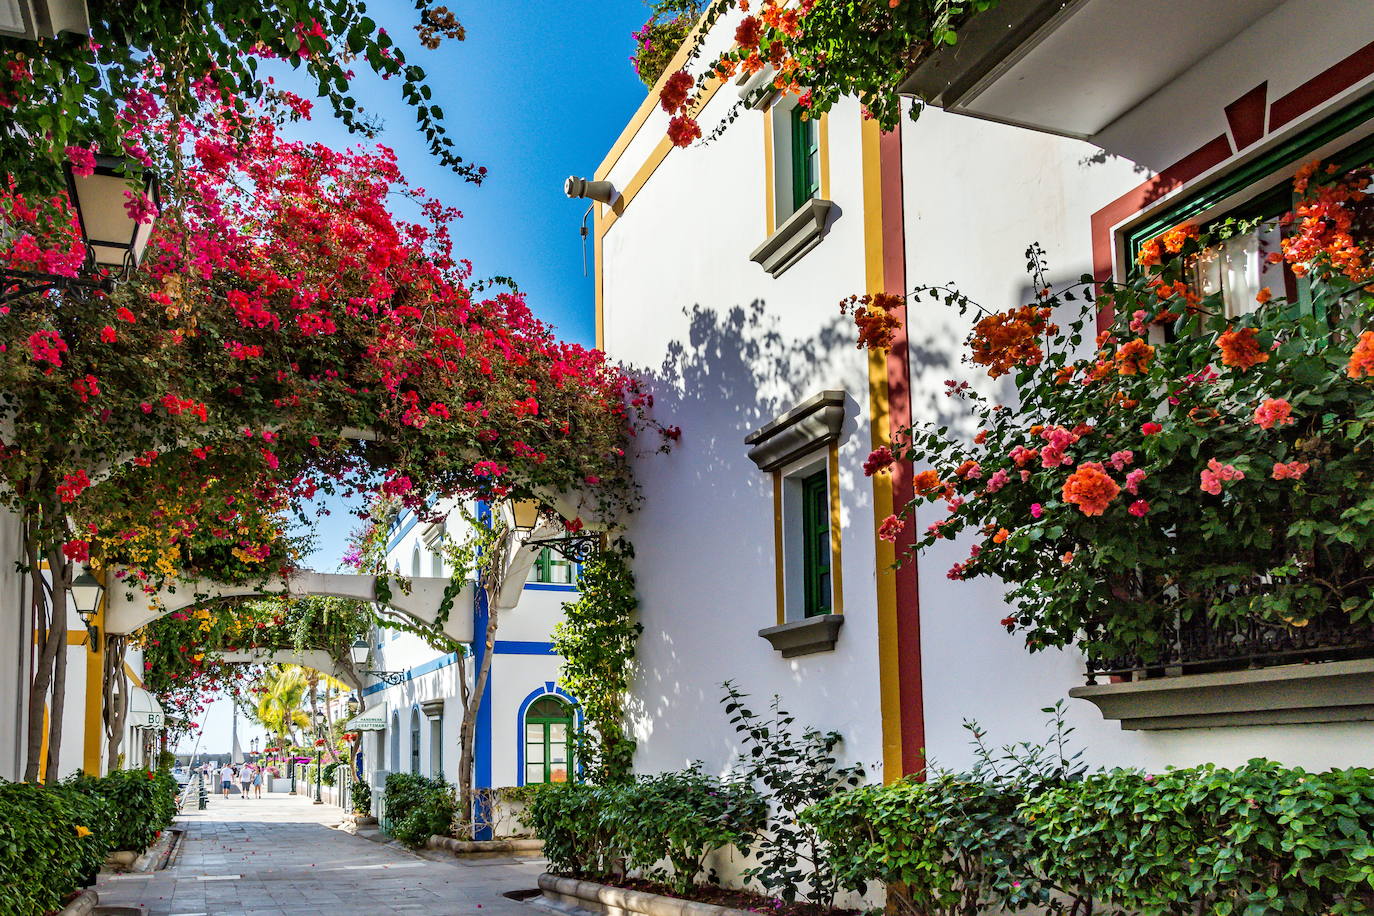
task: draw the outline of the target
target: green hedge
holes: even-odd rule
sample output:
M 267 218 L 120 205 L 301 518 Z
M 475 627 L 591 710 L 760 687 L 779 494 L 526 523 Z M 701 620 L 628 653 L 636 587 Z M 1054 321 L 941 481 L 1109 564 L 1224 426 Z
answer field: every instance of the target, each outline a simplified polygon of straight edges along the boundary
M 162 770 L 154 772 L 137 769 L 114 771 L 104 777 L 74 776 L 65 783 L 75 790 L 96 796 L 107 802 L 113 815 L 103 825 L 113 849 L 141 851 L 152 845 L 160 831 L 170 825 L 176 813 L 177 784 L 169 772 Z
M 391 773 L 387 776 L 384 795 L 385 816 L 389 822 L 391 835 L 402 842 L 415 847 L 423 846 L 432 835 L 448 835 L 451 830 L 457 806 L 453 788 L 441 779 L 431 779 L 417 774 Z
M 371 815 L 371 787 L 366 781 L 356 780 L 353 784 L 351 793 L 352 809 L 355 814 Z
M 865 786 L 812 807 L 804 815 L 829 844 L 831 859 L 845 886 L 862 892 L 870 882 L 882 882 L 899 903 L 926 914 L 966 914 L 1039 905 L 1056 912 L 1129 913 L 1145 916 L 1187 914 L 1300 916 L 1374 913 L 1374 774 L 1363 768 L 1315 774 L 1261 759 L 1232 770 L 1206 766 L 1151 775 L 1132 770 L 1117 770 L 1046 781 L 972 777 L 968 774 L 931 773 L 924 784 L 908 780 L 885 786 Z
M 106 828 L 116 815 L 108 802 L 100 795 L 77 789 L 70 785 L 45 786 L 0 781 L 0 911 L 10 916 L 37 916 L 61 908 L 64 898 L 79 887 L 92 882 L 107 854 L 113 849 L 111 832 Z
M 705 866 L 705 858 L 716 849 L 733 846 L 745 855 L 767 819 L 765 799 L 740 780 L 717 780 L 694 767 L 614 785 L 558 784 L 546 786 L 530 796 L 524 818 L 542 840 L 552 870 L 579 875 L 597 875 L 612 872 L 619 864 L 648 878 L 668 883 L 681 893 L 694 885 Z

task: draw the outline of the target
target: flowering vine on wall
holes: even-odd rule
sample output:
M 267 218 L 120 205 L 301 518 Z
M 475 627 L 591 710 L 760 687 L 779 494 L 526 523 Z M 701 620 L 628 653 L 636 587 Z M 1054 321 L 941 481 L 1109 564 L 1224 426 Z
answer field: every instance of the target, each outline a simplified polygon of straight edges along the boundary
M 916 499 L 882 524 L 884 538 L 902 540 L 921 505 L 944 505 L 944 515 L 910 537 L 918 550 L 958 536 L 970 549 L 947 573 L 952 580 L 990 576 L 1007 583 L 1014 611 L 1001 622 L 1034 649 L 1077 642 L 1097 657 L 1157 658 L 1181 621 L 1246 622 L 1289 630 L 1335 614 L 1357 625 L 1374 613 L 1374 499 L 1369 495 L 1374 371 L 1374 308 L 1369 167 L 1320 169 L 1313 162 L 1297 174 L 1297 208 L 1275 222 L 1283 240 L 1265 253 L 1269 264 L 1287 266 L 1294 291 L 1261 288 L 1255 302 L 1224 305 L 1222 292 L 1205 295 L 1196 267 L 1224 239 L 1265 227 L 1231 220 L 1205 227 L 1180 226 L 1141 247 L 1138 278 L 1094 291 L 1091 277 L 1065 292 L 1050 288 L 1038 249 L 1028 252 L 1037 296 L 1032 304 L 990 314 L 951 288 L 919 288 L 910 299 L 945 302 L 979 312 L 965 360 L 1013 383 L 1015 409 L 963 382 L 948 381 L 946 394 L 968 405 L 977 430 L 969 442 L 924 425 L 895 434 L 896 443 L 869 456 L 866 473 L 888 473 L 894 460 L 914 461 Z M 850 301 L 864 346 L 885 346 L 897 297 L 861 297 Z M 1090 324 L 1099 312 L 1111 319 L 1093 342 Z M 1061 328 L 1057 319 L 1080 304 L 1081 315 Z

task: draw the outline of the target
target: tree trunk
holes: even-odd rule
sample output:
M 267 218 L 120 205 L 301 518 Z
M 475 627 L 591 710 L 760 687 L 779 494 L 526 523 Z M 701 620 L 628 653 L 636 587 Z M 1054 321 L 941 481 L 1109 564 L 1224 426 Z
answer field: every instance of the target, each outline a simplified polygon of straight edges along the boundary
M 31 582 L 31 596 L 30 607 L 36 643 L 34 667 L 30 688 L 28 711 L 26 761 L 24 781 L 37 783 L 42 765 L 43 744 L 46 724 L 45 714 L 59 647 L 52 633 L 52 603 L 50 596 L 55 587 L 47 581 L 40 566 L 41 552 L 39 541 L 41 534 L 39 522 L 31 517 L 26 523 L 25 560 L 29 570 Z M 62 638 L 65 643 L 65 631 Z
M 488 617 L 484 640 L 485 650 L 481 664 L 475 673 L 473 687 L 465 705 L 460 737 L 459 781 L 459 805 L 460 815 L 468 825 L 470 832 L 475 826 L 473 815 L 473 801 L 474 797 L 473 774 L 475 751 L 475 727 L 477 714 L 484 695 L 494 653 L 494 645 L 499 622 L 499 612 L 493 599 L 500 590 L 499 574 L 492 573 L 491 577 L 497 581 L 487 583 L 485 589 L 488 608 Z M 493 566 L 504 558 L 496 557 Z
M 107 772 L 118 768 L 120 754 L 127 716 L 129 693 L 127 674 L 125 668 L 125 654 L 127 643 L 127 635 L 105 635 L 105 661 L 103 675 L 103 713 L 107 745 Z
M 72 563 L 63 556 L 60 547 L 49 551 L 48 565 L 53 582 L 51 597 L 51 621 L 48 638 L 56 645 L 50 703 L 48 746 L 46 766 L 46 783 L 55 783 L 60 777 L 60 760 L 65 712 L 65 694 L 66 678 L 69 661 L 67 613 L 68 586 L 72 579 Z

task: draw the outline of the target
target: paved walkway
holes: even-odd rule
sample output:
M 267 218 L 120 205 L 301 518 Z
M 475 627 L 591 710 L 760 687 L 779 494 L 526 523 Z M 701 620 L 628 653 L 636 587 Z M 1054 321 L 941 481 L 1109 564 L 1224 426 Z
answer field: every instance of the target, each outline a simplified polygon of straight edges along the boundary
M 373 916 L 390 913 L 480 916 L 536 916 L 544 911 L 502 896 L 503 892 L 534 888 L 543 862 L 506 859 L 460 860 L 450 855 L 427 851 L 419 854 L 333 829 L 342 819 L 341 810 L 331 805 L 313 805 L 303 797 L 266 793 L 261 800 L 212 796 L 206 811 L 189 810 L 177 822 L 188 831 L 170 868 L 149 874 L 103 875 L 98 887 L 101 905 L 144 905 L 152 916 L 280 916 L 306 913 L 333 916 Z

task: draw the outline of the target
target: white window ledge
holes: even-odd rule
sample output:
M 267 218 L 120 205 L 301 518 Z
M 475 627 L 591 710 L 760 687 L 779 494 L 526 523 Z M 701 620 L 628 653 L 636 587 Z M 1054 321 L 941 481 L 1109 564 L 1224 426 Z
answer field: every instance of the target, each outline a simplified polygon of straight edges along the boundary
M 1071 697 L 1091 701 L 1102 712 L 1104 719 L 1118 720 L 1124 730 L 1150 730 L 1359 721 L 1374 721 L 1374 658 L 1156 678 L 1132 682 L 1084 686 L 1069 690 Z
M 759 264 L 774 277 L 781 275 L 821 241 L 827 230 L 827 221 L 834 204 L 828 200 L 813 198 L 804 204 L 775 230 L 768 238 L 751 253 L 750 259 Z
M 780 652 L 783 658 L 789 658 L 833 650 L 838 638 L 838 633 L 844 621 L 843 615 L 833 613 L 809 617 L 758 630 L 758 635 L 768 641 L 776 651 Z

